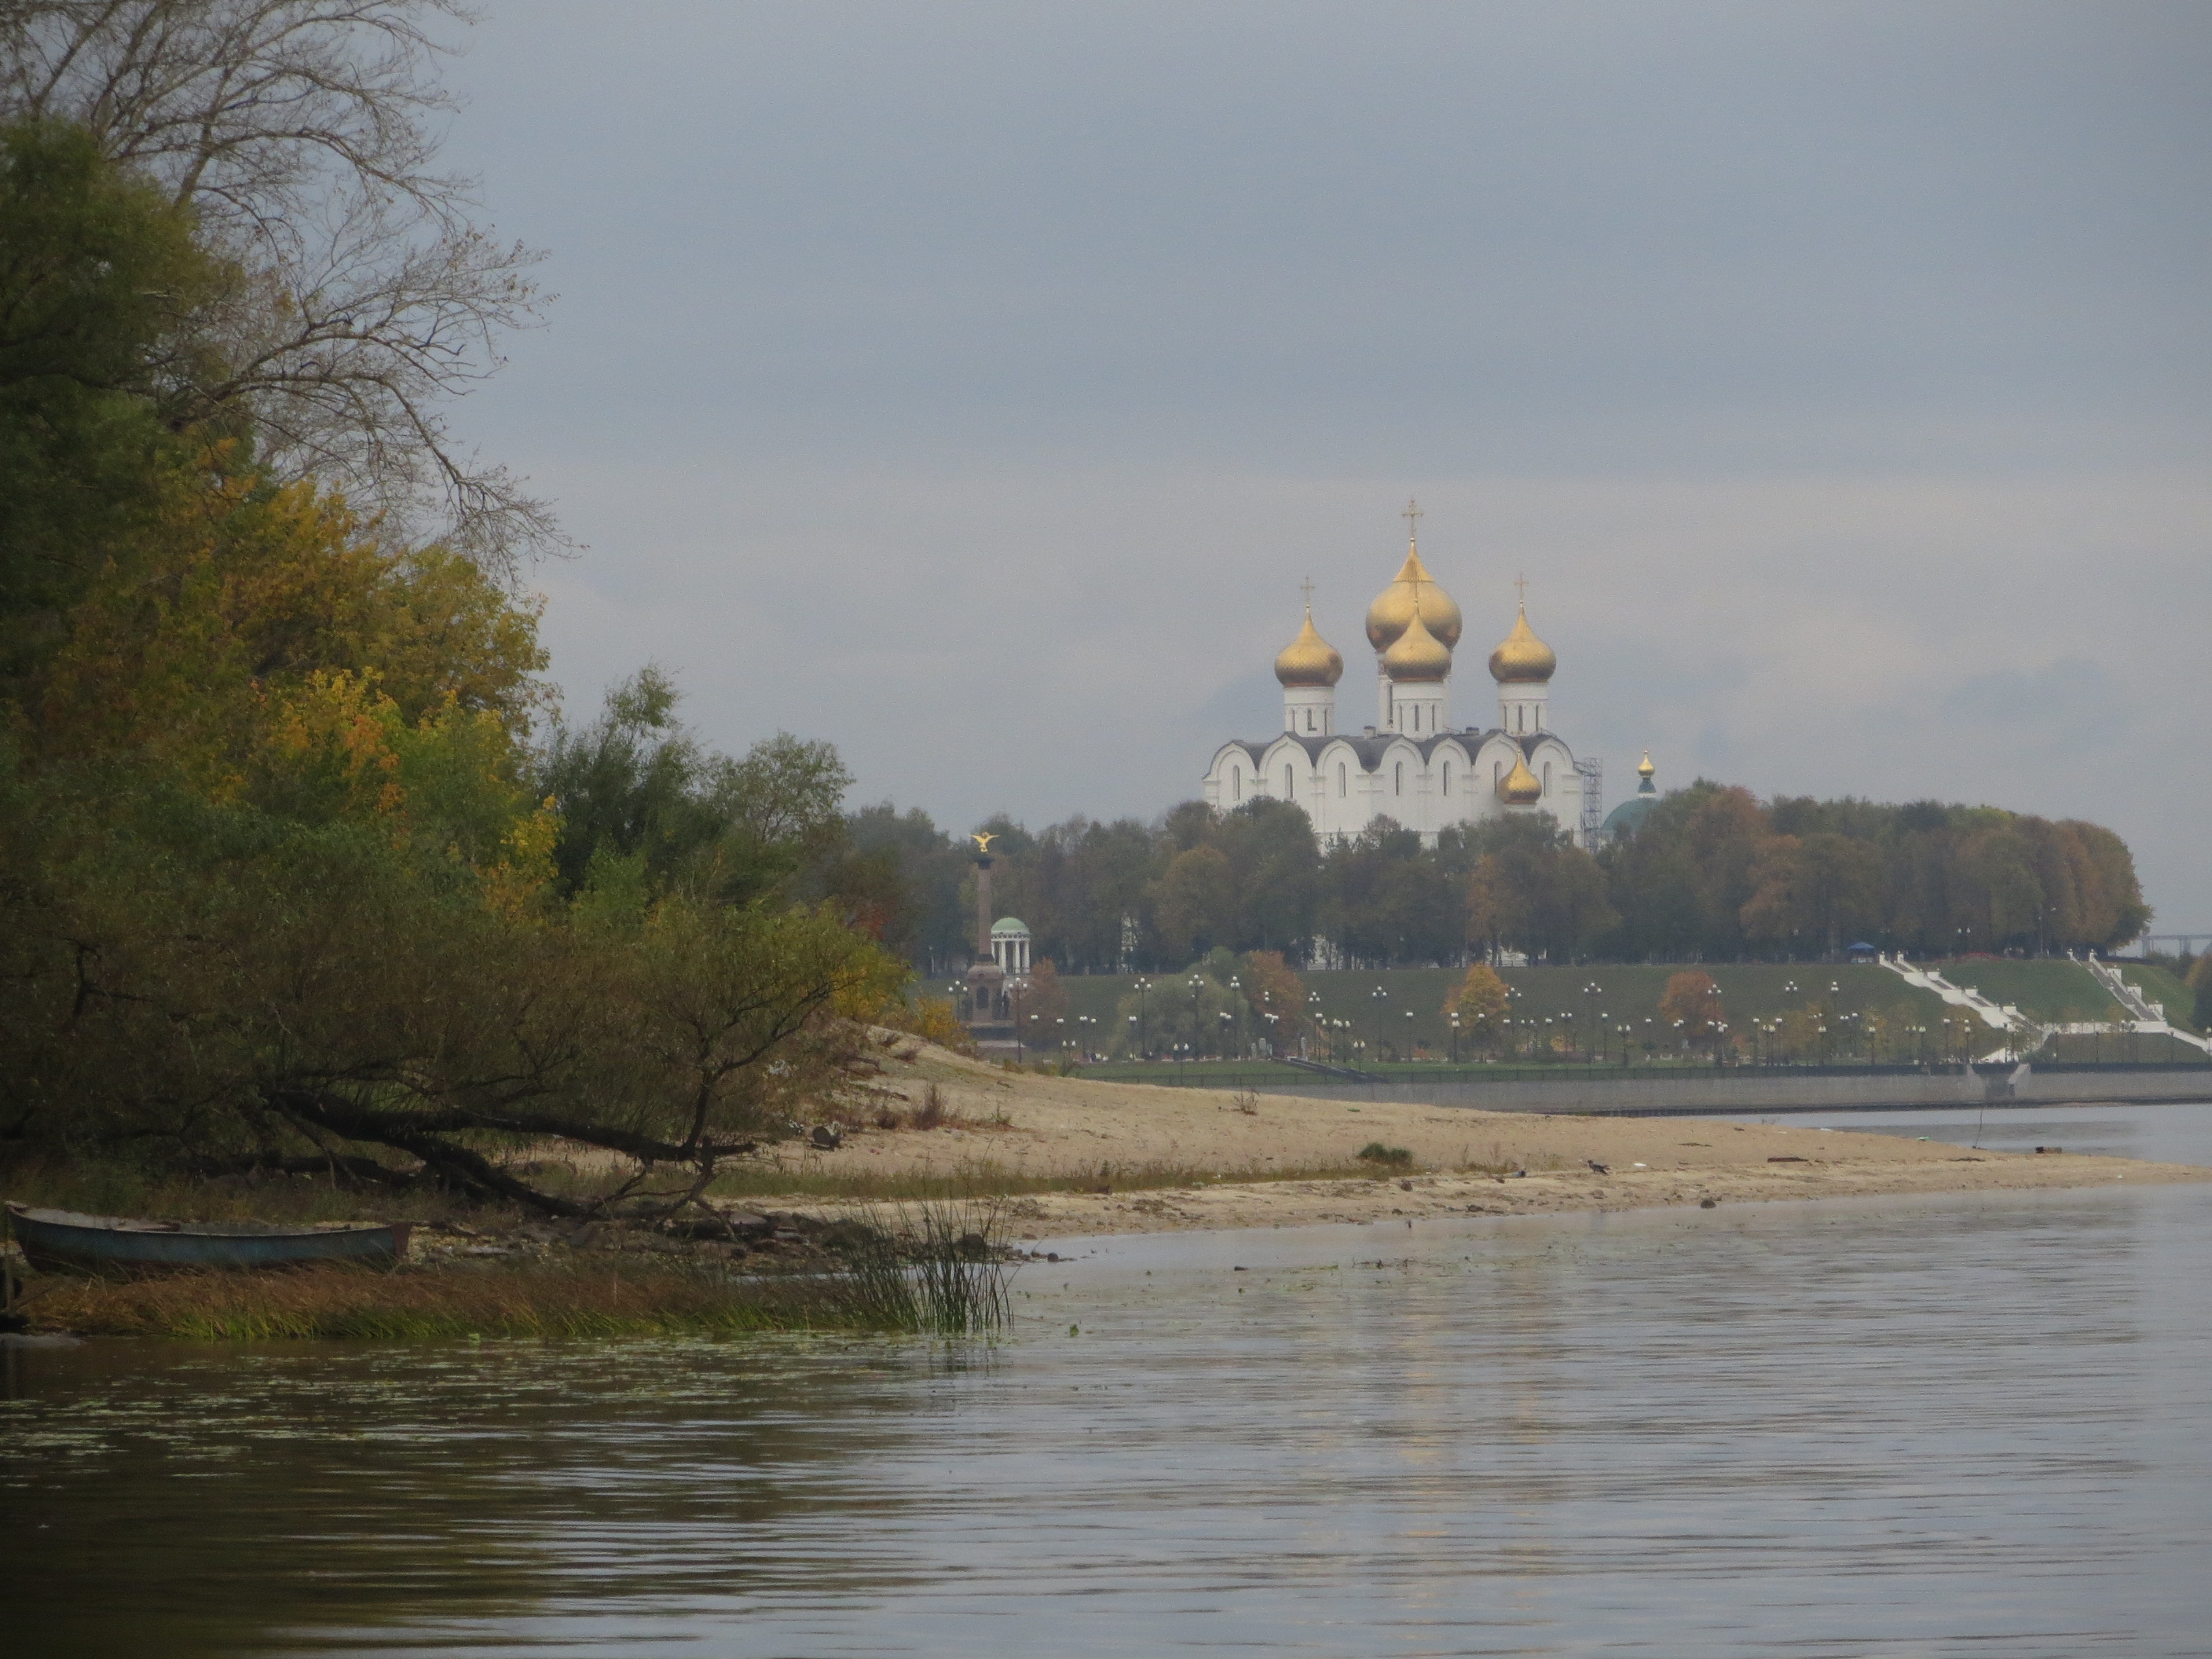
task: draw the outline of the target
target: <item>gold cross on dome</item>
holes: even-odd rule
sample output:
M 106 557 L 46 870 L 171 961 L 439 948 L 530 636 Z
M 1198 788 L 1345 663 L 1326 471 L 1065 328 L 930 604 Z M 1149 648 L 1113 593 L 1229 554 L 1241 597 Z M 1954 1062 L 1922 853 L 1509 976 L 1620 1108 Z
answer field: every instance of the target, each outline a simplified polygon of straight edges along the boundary
M 1518 598 L 1518 601 L 1522 607 L 1525 608 L 1526 588 L 1528 584 L 1524 572 L 1517 576 L 1515 583 Z
M 1407 507 L 1401 515 L 1407 520 L 1409 526 L 1409 540 L 1417 539 L 1419 519 L 1425 515 L 1419 507 L 1416 501 L 1409 497 Z
M 1310 576 L 1300 583 L 1300 586 L 1307 609 L 1310 609 L 1311 598 L 1316 586 Z

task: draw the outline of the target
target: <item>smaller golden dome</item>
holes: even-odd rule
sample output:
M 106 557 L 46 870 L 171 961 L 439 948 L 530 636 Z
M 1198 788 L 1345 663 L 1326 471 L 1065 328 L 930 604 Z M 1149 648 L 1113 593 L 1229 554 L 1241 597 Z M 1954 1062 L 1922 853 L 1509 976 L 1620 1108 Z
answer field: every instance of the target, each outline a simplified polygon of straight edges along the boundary
M 1648 781 L 1656 775 L 1656 768 L 1647 749 L 1639 765 L 1636 769 L 1639 777 Z
M 1274 662 L 1277 678 L 1285 686 L 1334 687 L 1341 678 L 1344 662 L 1340 653 L 1320 636 L 1313 623 L 1309 605 L 1300 633 L 1279 655 Z
M 1417 605 L 1405 629 L 1382 655 L 1382 666 L 1392 681 L 1401 683 L 1438 683 L 1448 678 L 1452 660 L 1450 650 L 1429 630 Z
M 1517 753 L 1512 770 L 1497 785 L 1498 796 L 1507 805 L 1530 805 L 1539 801 L 1542 794 L 1541 782 L 1525 765 L 1525 759 Z
M 1556 654 L 1528 628 L 1523 606 L 1510 635 L 1491 654 L 1488 666 L 1494 679 L 1499 683 L 1547 683 L 1557 668 Z

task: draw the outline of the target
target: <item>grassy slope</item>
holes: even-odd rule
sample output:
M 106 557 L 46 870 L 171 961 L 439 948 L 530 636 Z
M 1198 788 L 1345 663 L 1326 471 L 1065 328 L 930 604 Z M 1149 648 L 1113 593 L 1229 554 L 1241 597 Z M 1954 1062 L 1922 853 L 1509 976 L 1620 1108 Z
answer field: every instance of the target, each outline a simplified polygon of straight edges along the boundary
M 1733 1019 L 1776 1016 L 1815 1002 L 1835 1012 L 1906 1011 L 1924 1022 L 1954 1012 L 1930 993 L 1917 990 L 1887 969 L 1870 965 L 1723 965 L 1705 969 L 1720 986 Z M 1418 1040 L 1440 1050 L 1449 1039 L 1441 1006 L 1462 975 L 1455 969 L 1414 969 L 1351 973 L 1314 972 L 1303 976 L 1330 1018 L 1352 1020 L 1355 1034 L 1373 1042 L 1378 1020 L 1401 1048 L 1408 1026 Z M 1599 1008 L 1614 1024 L 1657 1022 L 1659 1000 L 1677 965 L 1508 969 L 1503 976 L 1520 994 L 1515 1017 L 1555 1019 L 1571 1012 L 1578 1028 Z M 2087 1020 L 2117 1017 L 2123 1012 L 2082 967 L 2066 961 L 1988 960 L 1940 964 L 1947 977 L 2045 1019 Z M 1092 1016 L 1110 1030 L 1117 1003 L 1134 985 L 1133 976 L 1066 977 L 1072 1014 Z M 2191 1001 L 2185 989 L 2162 970 L 2130 966 L 2122 970 L 2185 1021 Z M 1184 975 L 1152 975 L 1151 1006 L 1178 994 Z M 1585 986 L 1602 986 L 1605 995 L 1584 995 Z

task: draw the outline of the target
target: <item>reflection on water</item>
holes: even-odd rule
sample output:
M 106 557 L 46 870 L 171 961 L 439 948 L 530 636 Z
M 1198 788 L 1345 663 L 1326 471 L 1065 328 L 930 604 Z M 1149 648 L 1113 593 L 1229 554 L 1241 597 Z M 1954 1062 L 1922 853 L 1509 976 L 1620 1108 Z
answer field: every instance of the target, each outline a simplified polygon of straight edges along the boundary
M 401 1349 L 195 1349 L 125 1343 L 13 1356 L 3 1443 L 10 1650 L 31 1654 L 1135 1655 L 1217 1648 L 1317 1655 L 2175 1655 L 2209 1653 L 2204 1494 L 2212 1468 L 2212 1188 L 1888 1200 L 1098 1242 L 1080 1261 L 1024 1271 L 1022 1329 L 994 1350 L 847 1341 Z

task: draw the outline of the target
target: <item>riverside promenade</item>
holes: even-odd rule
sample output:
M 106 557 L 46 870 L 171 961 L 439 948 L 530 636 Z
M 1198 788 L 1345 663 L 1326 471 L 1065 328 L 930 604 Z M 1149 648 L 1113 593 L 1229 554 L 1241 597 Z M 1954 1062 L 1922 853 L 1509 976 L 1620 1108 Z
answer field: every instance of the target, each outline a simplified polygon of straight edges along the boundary
M 1717 1113 L 1910 1110 L 1980 1104 L 2212 1103 L 2212 1065 L 2057 1066 L 2047 1069 L 1992 1065 L 1929 1069 L 1813 1067 L 1636 1068 L 1626 1075 L 1592 1068 L 1563 1068 L 1557 1077 L 1529 1077 L 1526 1067 L 1494 1079 L 1469 1067 L 1437 1067 L 1442 1075 L 1430 1080 L 1401 1070 L 1369 1078 L 1294 1073 L 1288 1066 L 1267 1066 L 1264 1081 L 1246 1066 L 1193 1065 L 1182 1073 L 1169 1065 L 1143 1067 L 1148 1082 L 1217 1089 L 1255 1088 L 1271 1093 L 1353 1102 L 1387 1101 L 1496 1111 L 1634 1115 L 1696 1115 Z

